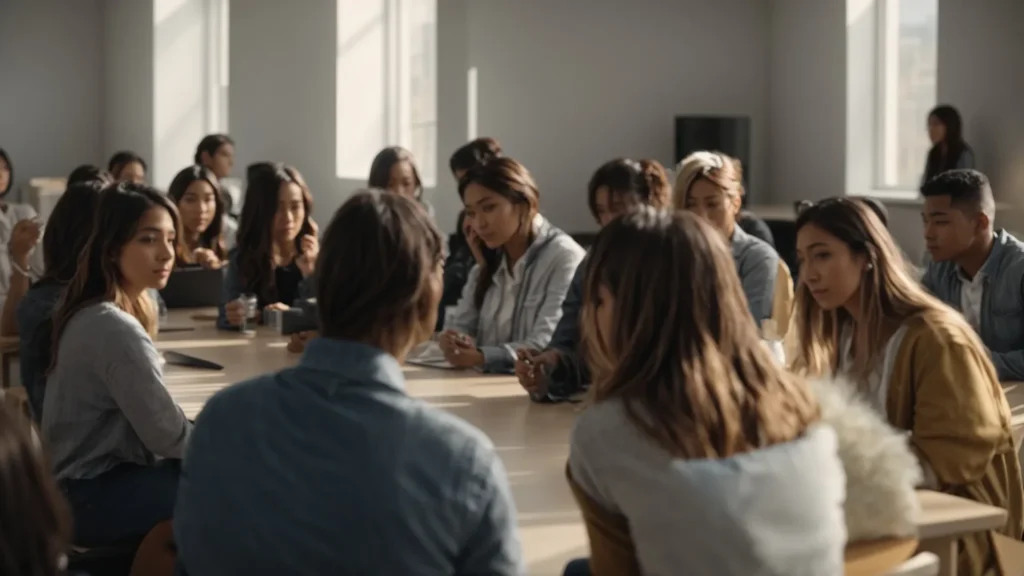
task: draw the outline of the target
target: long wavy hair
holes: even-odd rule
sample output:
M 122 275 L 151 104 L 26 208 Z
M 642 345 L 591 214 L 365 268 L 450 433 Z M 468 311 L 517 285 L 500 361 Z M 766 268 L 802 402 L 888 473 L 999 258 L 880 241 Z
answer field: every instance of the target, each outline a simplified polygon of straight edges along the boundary
M 778 365 L 760 339 L 758 329 L 748 309 L 731 253 L 723 238 L 707 222 L 692 213 L 640 206 L 605 226 L 597 236 L 587 274 L 582 319 L 583 344 L 593 379 L 592 400 L 622 399 L 631 422 L 673 456 L 688 458 L 720 458 L 797 438 L 820 417 L 817 403 L 807 383 Z M 601 301 L 599 289 L 603 287 L 614 297 L 610 334 L 602 334 L 597 319 L 598 309 L 610 303 Z
M 51 370 L 57 358 L 60 339 L 70 319 L 80 310 L 101 301 L 111 301 L 118 307 L 136 318 L 151 337 L 157 333 L 157 309 L 146 290 L 136 298 L 130 297 L 121 286 L 124 278 L 118 264 L 119 255 L 124 247 L 136 234 L 140 220 L 147 211 L 154 208 L 167 210 L 180 236 L 180 220 L 175 205 L 161 192 L 145 185 L 119 182 L 104 189 L 100 194 L 92 231 L 79 257 L 76 271 L 56 308 L 53 317 L 54 322 Z
M 68 507 L 56 485 L 43 452 L 33 439 L 28 418 L 18 416 L 0 401 L 0 574 L 27 576 L 56 576 L 63 573 L 61 564 L 70 547 L 71 533 L 71 520 Z
M 227 254 L 222 235 L 223 220 L 226 208 L 219 181 L 211 169 L 197 164 L 185 168 L 178 173 L 172 181 L 168 189 L 168 195 L 176 205 L 180 204 L 190 186 L 197 181 L 204 181 L 211 185 L 214 191 L 215 207 L 215 213 L 209 225 L 199 236 L 199 247 L 210 249 L 220 260 L 224 260 Z M 193 263 L 194 259 L 191 252 L 185 244 L 184 233 L 179 238 L 177 249 L 177 258 L 184 263 Z
M 262 302 L 277 302 L 277 291 L 273 259 L 273 231 L 274 219 L 279 206 L 280 188 L 287 183 L 294 183 L 301 187 L 305 216 L 294 242 L 296 253 L 301 254 L 301 237 L 316 233 L 311 220 L 313 200 L 305 181 L 296 168 L 279 163 L 261 164 L 256 167 L 251 166 L 247 173 L 248 183 L 237 236 L 237 254 L 240 277 L 245 292 L 256 294 Z
M 459 183 L 459 195 L 462 200 L 469 185 L 476 184 L 508 200 L 513 204 L 520 207 L 519 218 L 519 230 L 530 227 L 534 216 L 539 212 L 540 193 L 529 171 L 520 162 L 508 157 L 497 157 L 468 171 Z M 493 282 L 493 274 L 500 263 L 504 248 L 498 248 L 498 256 L 492 260 L 486 259 L 480 266 L 473 304 L 478 308 L 482 305 L 484 299 Z
M 970 149 L 963 136 L 963 124 L 961 115 L 955 107 L 948 105 L 939 105 L 930 111 L 928 117 L 938 120 L 945 128 L 945 136 L 943 141 L 932 146 L 927 154 L 924 183 L 941 173 L 956 168 L 961 156 Z
M 866 266 L 860 284 L 860 317 L 853 347 L 866 352 L 857 357 L 849 370 L 852 378 L 861 382 L 874 369 L 881 355 L 891 327 L 926 311 L 944 313 L 949 310 L 923 288 L 883 223 L 874 210 L 858 199 L 839 197 L 822 201 L 804 210 L 796 221 L 796 233 L 808 225 L 816 226 L 845 244 L 852 253 L 864 257 L 870 266 Z M 797 334 L 797 351 L 789 363 L 793 370 L 812 376 L 834 374 L 839 364 L 840 340 L 843 331 L 853 327 L 853 318 L 844 307 L 826 311 L 818 305 L 806 284 L 798 279 L 794 315 Z

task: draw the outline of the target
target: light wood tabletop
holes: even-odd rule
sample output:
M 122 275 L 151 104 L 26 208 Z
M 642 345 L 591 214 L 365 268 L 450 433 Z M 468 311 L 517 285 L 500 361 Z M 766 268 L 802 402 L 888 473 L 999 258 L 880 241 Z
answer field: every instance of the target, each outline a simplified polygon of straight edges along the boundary
M 548 405 L 532 403 L 513 377 L 485 375 L 474 372 L 405 366 L 407 393 L 459 416 L 484 431 L 494 443 L 506 467 L 517 506 L 521 540 L 530 575 L 558 575 L 568 560 L 588 555 L 587 540 L 581 517 L 564 477 L 570 431 L 580 407 L 573 404 Z M 157 336 L 157 348 L 185 353 L 223 365 L 225 369 L 217 371 L 165 366 L 165 380 L 172 395 L 190 417 L 196 416 L 208 398 L 219 390 L 234 383 L 296 364 L 300 356 L 286 350 L 287 339 L 266 328 L 259 328 L 255 337 L 216 329 L 207 310 L 196 319 L 196 310 L 171 310 L 167 326 L 171 329 Z M 922 548 L 948 550 L 958 536 L 1001 526 L 1006 512 L 953 496 L 929 491 L 918 491 L 922 512 L 918 526 Z
M 569 434 L 579 406 L 571 404 L 548 405 L 532 403 L 513 377 L 484 375 L 471 371 L 457 371 L 406 366 L 404 370 L 409 394 L 455 414 L 484 431 L 495 445 L 507 470 L 517 509 L 520 538 L 530 575 L 545 576 L 559 575 L 568 561 L 588 554 L 586 535 L 579 512 L 564 477 Z M 167 325 L 172 330 L 159 334 L 156 343 L 159 349 L 181 352 L 223 365 L 225 370 L 217 371 L 165 366 L 165 379 L 170 393 L 190 417 L 196 416 L 208 398 L 224 387 L 266 373 L 280 370 L 296 364 L 301 356 L 286 351 L 287 338 L 280 337 L 267 328 L 259 328 L 255 337 L 217 330 L 211 320 L 194 320 L 195 310 L 171 310 Z M 204 318 L 209 318 L 209 311 L 204 311 Z

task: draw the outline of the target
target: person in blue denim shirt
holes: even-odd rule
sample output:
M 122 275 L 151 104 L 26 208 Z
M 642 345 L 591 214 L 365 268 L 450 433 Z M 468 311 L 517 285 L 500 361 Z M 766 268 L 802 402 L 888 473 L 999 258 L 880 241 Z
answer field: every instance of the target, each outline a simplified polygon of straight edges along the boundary
M 925 240 L 930 259 L 922 281 L 925 287 L 948 305 L 961 312 L 980 336 L 1002 381 L 1024 380 L 1024 244 L 1004 230 L 994 230 L 995 205 L 990 184 L 985 175 L 975 170 L 964 169 L 943 172 L 928 182 L 920 189 L 925 200 L 923 215 Z
M 520 575 L 524 570 L 516 529 L 516 516 L 507 475 L 494 446 L 482 432 L 454 416 L 408 395 L 401 365 L 411 347 L 431 337 L 442 289 L 443 241 L 428 215 L 412 198 L 379 192 L 358 192 L 339 209 L 326 230 L 316 287 L 321 336 L 309 342 L 298 366 L 232 386 L 214 395 L 199 415 L 183 467 L 173 526 L 180 572 L 195 576 L 310 574 L 365 575 Z
M 583 390 L 590 381 L 584 363 L 577 358 L 579 342 L 579 313 L 583 300 L 583 284 L 586 278 L 588 257 L 584 259 L 577 268 L 562 306 L 562 315 L 549 344 L 543 351 L 524 349 L 518 351 L 516 374 L 521 385 L 529 392 L 531 399 L 541 402 L 563 400 Z M 603 164 L 593 175 L 588 185 L 588 206 L 599 225 L 603 227 L 632 207 L 638 205 L 649 205 L 659 208 L 669 207 L 671 196 L 671 189 L 665 169 L 657 160 L 633 160 L 620 158 Z

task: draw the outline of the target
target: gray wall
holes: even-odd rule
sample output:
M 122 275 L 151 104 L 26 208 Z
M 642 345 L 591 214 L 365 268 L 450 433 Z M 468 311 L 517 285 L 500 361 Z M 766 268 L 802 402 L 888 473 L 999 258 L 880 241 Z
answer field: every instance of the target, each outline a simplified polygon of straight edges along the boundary
M 466 1 L 465 25 L 468 30 L 468 65 L 478 68 L 478 134 L 499 137 L 507 153 L 521 160 L 532 172 L 542 192 L 541 209 L 560 227 L 574 231 L 597 228 L 584 204 L 587 179 L 601 163 L 620 156 L 653 158 L 670 165 L 674 152 L 674 117 L 679 114 L 750 115 L 754 125 L 752 189 L 755 199 L 766 183 L 767 120 L 769 3 L 759 0 L 640 0 L 629 2 L 614 0 L 521 0 L 513 1 Z M 453 81 L 440 83 L 440 103 L 465 93 L 465 68 L 444 74 Z M 455 186 L 450 177 L 441 177 L 440 188 Z M 441 61 L 442 71 L 453 64 Z
M 323 227 L 356 183 L 345 185 L 336 178 L 335 161 L 335 130 L 336 0 L 304 0 L 300 2 L 282 2 L 278 0 L 245 0 L 244 9 L 232 6 L 230 25 L 230 72 L 229 125 L 236 143 L 236 174 L 243 175 L 247 163 L 266 160 L 282 161 L 296 165 L 307 181 L 315 199 L 314 216 Z
M 15 166 L 16 184 L 24 184 L 32 176 L 63 176 L 81 162 L 99 160 L 102 120 L 102 18 L 99 0 L 3 0 L 0 4 L 0 146 L 8 151 Z
M 938 101 L 955 105 L 964 117 L 966 138 L 975 149 L 980 169 L 987 173 L 992 180 L 998 200 L 1020 206 L 1024 201 L 1024 36 L 1020 33 L 1024 25 L 1024 3 L 1020 0 L 940 0 Z
M 154 60 L 153 0 L 103 0 L 101 4 L 103 50 L 102 71 L 103 103 L 102 148 L 97 161 L 105 167 L 110 155 L 119 150 L 131 150 L 142 156 L 152 166 L 155 151 L 153 123 L 154 97 L 153 64 Z
M 845 193 L 846 61 L 846 2 L 813 0 L 774 0 L 771 4 L 769 51 L 770 55 L 768 144 L 769 202 L 789 204 L 800 199 L 813 200 Z

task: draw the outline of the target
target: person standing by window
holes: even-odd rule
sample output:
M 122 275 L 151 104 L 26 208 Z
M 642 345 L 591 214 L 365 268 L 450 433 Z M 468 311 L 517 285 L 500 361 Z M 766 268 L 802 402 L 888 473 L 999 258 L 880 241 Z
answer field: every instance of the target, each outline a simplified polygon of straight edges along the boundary
M 926 183 L 939 174 L 946 171 L 956 169 L 975 169 L 975 160 L 973 150 L 964 140 L 963 133 L 962 117 L 957 109 L 949 105 L 941 105 L 936 107 L 929 113 L 927 121 L 928 135 L 932 145 L 927 156 L 922 184 Z

